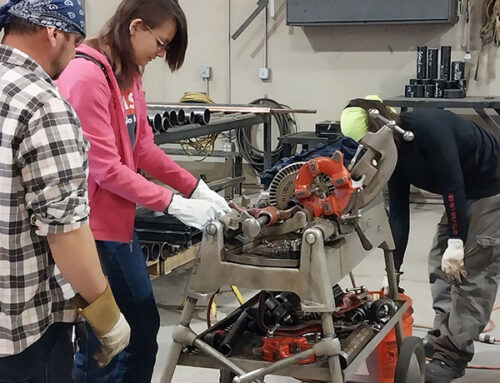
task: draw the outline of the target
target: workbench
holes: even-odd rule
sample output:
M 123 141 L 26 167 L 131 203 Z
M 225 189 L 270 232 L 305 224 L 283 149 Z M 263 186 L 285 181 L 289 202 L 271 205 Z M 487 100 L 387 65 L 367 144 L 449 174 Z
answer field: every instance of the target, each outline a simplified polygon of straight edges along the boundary
M 304 132 L 300 132 L 284 135 L 277 138 L 283 144 L 284 148 L 284 157 L 289 157 L 294 154 L 291 152 L 291 148 L 295 145 L 302 145 L 302 150 L 307 150 L 329 142 L 334 141 L 340 137 L 340 135 L 332 137 L 321 137 L 317 136 L 315 132 L 309 131 Z
M 489 109 L 493 110 L 498 115 L 500 115 L 500 97 L 471 96 L 460 99 L 428 98 L 409 98 L 401 96 L 384 100 L 384 104 L 395 107 L 400 107 L 402 112 L 406 111 L 410 108 L 441 108 L 464 109 L 473 109 L 485 123 L 485 127 L 492 132 L 495 136 L 500 137 L 500 124 L 486 111 Z

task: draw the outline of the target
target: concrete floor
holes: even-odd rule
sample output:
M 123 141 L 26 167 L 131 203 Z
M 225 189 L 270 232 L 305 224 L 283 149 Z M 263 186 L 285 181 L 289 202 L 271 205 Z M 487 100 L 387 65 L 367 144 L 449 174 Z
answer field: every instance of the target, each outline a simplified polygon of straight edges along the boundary
M 412 205 L 411 222 L 411 228 L 410 241 L 403 268 L 405 273 L 402 279 L 401 286 L 405 288 L 408 295 L 412 297 L 414 304 L 414 319 L 416 324 L 431 326 L 433 318 L 430 290 L 427 277 L 427 255 L 430 248 L 435 227 L 442 214 L 443 208 L 438 205 Z M 159 349 L 153 382 L 158 383 L 165 364 L 167 354 L 171 341 L 171 331 L 180 319 L 180 312 L 178 306 L 182 300 L 183 291 L 189 271 L 187 268 L 154 280 L 153 285 L 161 316 L 161 327 L 159 335 Z M 370 289 L 376 289 L 380 288 L 384 270 L 382 253 L 377 251 L 361 263 L 354 271 L 357 282 L 366 286 Z M 182 367 L 177 367 L 173 382 L 177 383 L 194 382 L 201 380 L 205 382 L 218 382 L 219 374 L 217 370 Z M 471 364 L 477 365 L 500 366 L 500 345 L 487 345 L 478 343 L 476 347 L 476 354 Z M 464 378 L 458 379 L 455 383 L 500 383 L 500 371 L 489 371 L 468 369 Z M 218 298 L 218 306 L 221 317 L 230 312 L 237 306 L 237 302 L 232 294 L 228 293 Z M 196 319 L 193 323 L 193 329 L 199 333 L 207 327 L 204 321 L 205 313 L 205 308 L 201 307 L 196 313 Z M 272 383 L 293 382 L 297 380 L 291 378 L 275 376 L 268 376 L 265 382 Z M 495 338 L 500 339 L 500 310 L 493 313 L 492 319 L 498 323 L 499 328 L 490 332 Z M 340 283 L 343 288 L 350 286 L 350 282 L 346 279 Z M 243 294 L 248 297 L 253 295 L 255 291 L 243 290 Z M 422 330 L 415 329 L 414 335 L 421 336 L 425 334 Z

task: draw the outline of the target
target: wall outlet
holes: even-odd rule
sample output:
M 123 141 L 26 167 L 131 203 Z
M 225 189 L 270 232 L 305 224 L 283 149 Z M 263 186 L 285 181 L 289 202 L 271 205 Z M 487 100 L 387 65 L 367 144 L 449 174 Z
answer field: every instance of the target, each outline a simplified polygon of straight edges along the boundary
M 212 75 L 212 68 L 209 66 L 205 66 L 200 69 L 200 75 L 202 79 L 210 79 Z
M 259 68 L 258 73 L 258 77 L 262 80 L 264 81 L 272 79 L 271 78 L 271 69 L 266 67 L 261 67 L 263 68 Z

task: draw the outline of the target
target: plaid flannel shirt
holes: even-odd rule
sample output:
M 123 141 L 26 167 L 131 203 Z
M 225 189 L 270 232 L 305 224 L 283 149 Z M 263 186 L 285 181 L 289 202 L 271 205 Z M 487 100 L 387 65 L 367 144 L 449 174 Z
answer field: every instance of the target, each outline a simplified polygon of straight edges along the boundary
M 87 223 L 89 211 L 87 188 L 87 155 L 88 143 L 84 140 L 79 120 L 71 106 L 60 95 L 48 74 L 32 59 L 20 51 L 0 44 L 0 357 L 17 354 L 38 340 L 53 322 L 74 322 L 76 315 L 68 302 L 74 295 L 73 289 L 58 271 L 50 252 L 46 236 L 75 230 Z

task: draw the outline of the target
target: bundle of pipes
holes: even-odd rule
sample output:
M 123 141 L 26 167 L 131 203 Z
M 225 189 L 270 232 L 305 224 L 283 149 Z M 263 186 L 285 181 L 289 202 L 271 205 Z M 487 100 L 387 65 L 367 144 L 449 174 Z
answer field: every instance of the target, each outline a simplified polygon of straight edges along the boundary
M 168 109 L 163 111 L 159 110 L 154 111 L 148 115 L 149 124 L 150 124 L 155 134 L 164 133 L 171 127 L 178 125 L 198 123 L 202 125 L 205 125 L 209 123 L 211 114 L 208 108 L 200 109 L 196 109 L 190 108 L 186 109 L 178 108 L 173 109 Z
M 155 241 L 148 241 L 140 240 L 141 248 L 145 261 L 149 261 L 154 262 L 158 260 L 165 261 L 169 256 L 173 256 L 180 252 L 184 247 L 180 245 L 172 244 L 167 242 Z
M 166 242 L 157 242 L 141 241 L 141 249 L 143 253 L 144 257 L 146 261 L 156 261 L 159 259 L 163 261 L 166 259 L 168 254 L 170 253 L 169 248 L 169 244 Z

